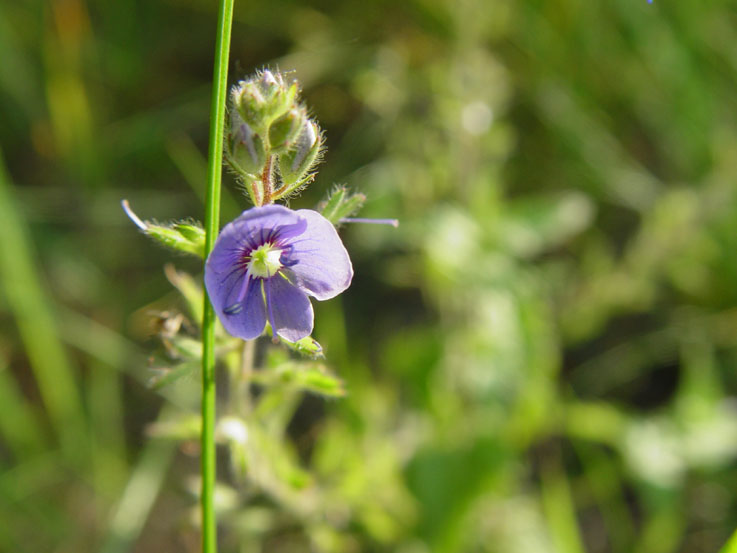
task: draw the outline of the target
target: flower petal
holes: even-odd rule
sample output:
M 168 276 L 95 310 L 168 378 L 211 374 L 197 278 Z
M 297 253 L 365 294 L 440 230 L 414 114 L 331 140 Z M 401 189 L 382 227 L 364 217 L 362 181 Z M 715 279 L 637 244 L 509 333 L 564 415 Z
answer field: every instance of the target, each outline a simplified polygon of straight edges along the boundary
M 256 338 L 263 333 L 267 315 L 276 333 L 289 341 L 296 341 L 309 335 L 312 331 L 314 315 L 307 293 L 321 300 L 332 298 L 349 287 L 353 274 L 350 259 L 332 224 L 317 212 L 309 210 L 293 211 L 279 204 L 249 209 L 223 228 L 205 265 L 205 283 L 209 297 L 221 321 L 228 332 L 244 339 Z M 283 266 L 278 275 L 264 279 L 252 277 L 248 274 L 248 254 L 267 243 L 271 243 L 283 250 L 280 259 Z
M 306 224 L 294 211 L 280 205 L 269 205 L 262 207 L 256 207 L 245 211 L 237 218 L 223 228 L 207 261 L 208 268 L 224 275 L 231 270 L 244 250 L 252 250 L 268 241 L 276 240 L 280 234 L 292 235 Z
M 242 261 L 243 254 L 267 241 L 276 239 L 282 228 L 286 228 L 285 234 L 292 235 L 305 226 L 305 221 L 294 212 L 278 204 L 244 210 L 243 214 L 223 228 L 205 265 L 205 283 L 209 297 L 223 325 L 230 334 L 246 339 L 252 339 L 263 333 L 266 319 L 265 305 L 261 290 L 261 281 L 256 279 L 249 282 L 246 274 L 247 268 Z
M 266 321 L 266 308 L 262 292 L 260 279 L 253 279 L 246 276 L 239 278 L 232 278 L 223 284 L 217 282 L 213 283 L 205 272 L 205 281 L 210 299 L 220 320 L 227 332 L 234 336 L 244 339 L 255 339 L 263 333 Z
M 264 280 L 266 294 L 269 320 L 275 333 L 289 341 L 295 342 L 311 334 L 314 322 L 314 313 L 309 299 L 305 293 L 280 275 Z
M 320 300 L 325 300 L 334 297 L 347 289 L 351 282 L 353 274 L 353 270 L 349 256 L 333 225 L 319 213 L 311 210 L 299 210 L 295 213 L 307 220 L 307 226 L 303 233 L 289 241 L 293 248 L 290 258 L 296 262 L 289 270 L 289 274 L 294 277 L 295 283 L 309 294 Z

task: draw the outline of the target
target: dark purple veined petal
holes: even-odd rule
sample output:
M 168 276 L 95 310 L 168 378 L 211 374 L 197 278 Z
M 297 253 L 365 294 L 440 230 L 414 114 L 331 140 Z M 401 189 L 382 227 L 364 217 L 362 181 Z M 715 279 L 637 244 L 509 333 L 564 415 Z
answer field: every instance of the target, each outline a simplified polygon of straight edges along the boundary
M 245 339 L 252 339 L 262 335 L 266 321 L 266 309 L 259 279 L 250 279 L 247 275 L 247 265 L 243 259 L 244 254 L 261 242 L 273 237 L 277 229 L 281 227 L 299 228 L 305 224 L 296 214 L 283 206 L 272 205 L 248 210 L 223 228 L 205 265 L 205 283 L 209 297 L 222 324 L 230 334 Z
M 304 292 L 281 276 L 278 275 L 264 281 L 267 305 L 267 315 L 275 333 L 287 340 L 295 342 L 311 334 L 314 322 L 313 310 L 309 299 Z
M 332 224 L 318 213 L 310 210 L 293 211 L 277 204 L 249 209 L 223 228 L 205 264 L 205 283 L 208 295 L 222 324 L 230 334 L 245 339 L 252 339 L 262 335 L 267 318 L 271 323 L 275 333 L 288 341 L 297 341 L 312 333 L 314 316 L 308 294 L 322 300 L 332 298 L 349 287 L 353 272 L 349 257 Z M 263 258 L 252 257 L 251 253 L 257 249 L 260 253 L 277 250 L 281 252 L 275 268 L 276 274 L 266 272 L 256 263 L 263 263 Z
M 289 268 L 289 274 L 293 276 L 295 284 L 319 300 L 324 300 L 332 298 L 347 289 L 351 282 L 353 274 L 351 261 L 333 225 L 319 213 L 311 210 L 299 210 L 295 213 L 307 220 L 307 225 L 304 232 L 289 242 L 293 249 L 289 257 L 295 264 Z
M 231 335 L 246 339 L 254 339 L 263 333 L 267 319 L 266 308 L 262 291 L 262 283 L 260 279 L 252 279 L 245 275 L 239 278 L 231 277 L 223 281 L 216 280 L 216 275 L 206 270 L 205 275 L 205 282 L 211 302 L 223 326 Z
M 219 250 L 217 258 L 223 258 L 222 265 L 227 264 L 224 253 L 242 250 L 246 248 L 253 249 L 267 242 L 275 242 L 279 239 L 286 240 L 293 238 L 303 231 L 307 224 L 296 212 L 280 205 L 273 204 L 267 206 L 252 208 L 243 212 L 239 217 L 224 227 L 212 251 Z M 218 260 L 218 265 L 222 264 Z

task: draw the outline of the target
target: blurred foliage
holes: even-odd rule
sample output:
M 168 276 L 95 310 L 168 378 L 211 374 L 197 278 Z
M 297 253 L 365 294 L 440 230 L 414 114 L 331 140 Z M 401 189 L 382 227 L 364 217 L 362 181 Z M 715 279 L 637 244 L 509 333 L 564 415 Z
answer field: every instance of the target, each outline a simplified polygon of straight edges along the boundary
M 316 336 L 325 351 L 338 399 L 294 395 L 292 386 L 325 384 L 317 365 L 314 374 L 262 374 L 284 382 L 282 395 L 273 399 L 273 428 L 241 427 L 223 412 L 219 500 L 223 552 L 325 552 L 656 553 L 717 551 L 736 527 L 737 383 L 737 95 L 737 5 L 725 0 L 586 1 L 430 0 L 355 2 L 281 1 L 237 3 L 233 33 L 231 81 L 266 64 L 297 72 L 308 104 L 326 132 L 327 154 L 315 186 L 291 205 L 312 208 L 335 183 L 346 183 L 367 195 L 363 217 L 399 217 L 400 228 L 346 225 L 342 231 L 357 273 L 352 287 L 341 299 L 316 306 Z M 119 209 L 126 196 L 141 217 L 177 220 L 201 212 L 216 4 L 199 0 L 156 2 L 80 0 L 0 2 L 0 142 L 5 169 L 0 170 L 0 394 L 0 550 L 18 552 L 198 551 L 195 505 L 197 468 L 196 369 L 164 374 L 152 370 L 192 354 L 191 342 L 166 343 L 173 326 L 197 337 L 187 304 L 197 298 L 197 259 L 176 258 L 167 275 L 184 299 L 172 290 L 162 270 L 171 255 L 142 236 Z M 224 222 L 248 205 L 234 182 L 223 202 Z M 264 339 L 255 354 L 268 372 L 271 346 Z M 145 385 L 168 376 L 177 383 L 155 390 Z M 242 483 L 242 471 L 258 476 L 260 487 Z

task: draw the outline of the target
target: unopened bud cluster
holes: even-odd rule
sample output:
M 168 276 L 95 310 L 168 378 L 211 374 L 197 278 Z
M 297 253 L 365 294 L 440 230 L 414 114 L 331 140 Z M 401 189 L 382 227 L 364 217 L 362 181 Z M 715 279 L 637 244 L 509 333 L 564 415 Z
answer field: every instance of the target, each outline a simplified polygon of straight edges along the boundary
M 296 81 L 287 84 L 280 73 L 264 70 L 249 80 L 239 82 L 231 91 L 230 119 L 225 142 L 225 160 L 242 181 L 254 205 L 260 206 L 288 196 L 311 182 L 315 165 L 319 162 L 322 146 L 321 128 L 308 116 L 306 108 L 299 102 L 299 87 Z

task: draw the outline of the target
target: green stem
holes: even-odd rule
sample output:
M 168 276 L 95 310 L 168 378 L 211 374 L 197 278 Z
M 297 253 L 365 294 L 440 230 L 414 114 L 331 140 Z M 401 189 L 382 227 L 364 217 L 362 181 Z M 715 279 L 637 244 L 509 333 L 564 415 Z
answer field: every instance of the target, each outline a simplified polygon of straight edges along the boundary
M 218 233 L 222 166 L 222 160 L 228 64 L 234 0 L 220 0 L 213 80 L 208 163 L 208 181 L 206 198 L 205 229 L 205 256 L 207 257 L 211 251 Z M 216 469 L 216 454 L 214 438 L 215 422 L 215 370 L 214 341 L 215 316 L 210 300 L 205 296 L 202 330 L 203 349 L 202 360 L 202 411 L 201 460 L 202 482 L 201 497 L 202 519 L 202 553 L 216 553 L 217 549 L 215 512 L 214 507 L 214 492 Z

